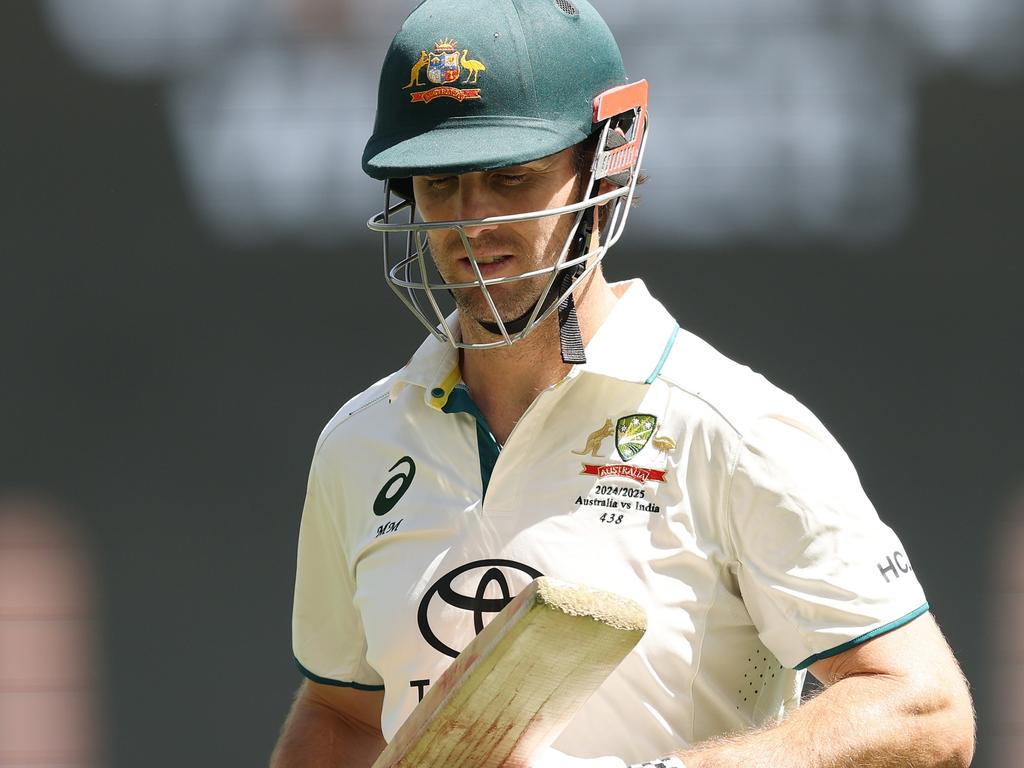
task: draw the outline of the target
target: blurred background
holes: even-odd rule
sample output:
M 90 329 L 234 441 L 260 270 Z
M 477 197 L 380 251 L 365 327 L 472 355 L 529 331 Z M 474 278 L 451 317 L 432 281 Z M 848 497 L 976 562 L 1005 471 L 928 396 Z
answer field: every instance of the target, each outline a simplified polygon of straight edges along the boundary
M 0 278 L 0 767 L 264 765 L 300 678 L 291 661 L 289 621 L 296 537 L 308 463 L 319 429 L 346 399 L 406 362 L 423 332 L 382 283 L 379 246 L 363 223 L 381 204 L 383 190 L 360 173 L 358 160 L 372 124 L 378 63 L 413 0 L 15 0 L 3 4 Z M 730 0 L 712 3 L 685 0 L 594 1 L 618 37 L 630 74 L 652 81 L 652 128 L 643 201 L 605 267 L 613 279 L 641 275 L 686 327 L 790 391 L 816 411 L 849 451 L 876 506 L 903 538 L 934 609 L 973 686 L 979 717 L 978 767 L 1018 768 L 1024 760 L 1024 486 L 1024 266 L 1024 148 L 1024 5 L 1018 0 Z

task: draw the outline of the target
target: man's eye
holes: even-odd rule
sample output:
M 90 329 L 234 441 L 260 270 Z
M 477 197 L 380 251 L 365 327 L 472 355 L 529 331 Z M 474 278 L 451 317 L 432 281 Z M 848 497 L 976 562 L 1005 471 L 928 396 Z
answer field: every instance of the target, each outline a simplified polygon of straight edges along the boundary
M 447 187 L 454 177 L 445 177 L 431 178 L 427 177 L 426 182 L 429 189 L 436 190 L 441 190 Z
M 514 186 L 520 184 L 525 180 L 526 176 L 525 174 L 498 174 L 497 177 L 502 184 L 509 186 Z

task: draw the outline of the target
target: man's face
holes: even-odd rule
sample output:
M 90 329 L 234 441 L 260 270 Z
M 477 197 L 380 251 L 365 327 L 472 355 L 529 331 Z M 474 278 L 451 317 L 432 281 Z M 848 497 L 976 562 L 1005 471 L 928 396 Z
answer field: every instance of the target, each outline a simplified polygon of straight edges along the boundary
M 571 148 L 554 155 L 524 164 L 487 172 L 476 172 L 455 176 L 420 176 L 412 178 L 415 199 L 424 221 L 472 219 L 523 213 L 568 205 L 579 200 L 579 183 Z M 464 228 L 483 279 L 517 275 L 553 265 L 560 254 L 575 219 L 575 213 L 523 222 Z M 442 278 L 449 284 L 475 281 L 475 274 L 458 231 L 445 229 L 428 232 L 431 253 Z M 530 310 L 540 298 L 550 278 L 547 273 L 529 279 L 487 287 L 503 321 L 514 320 Z M 480 288 L 456 289 L 455 296 L 461 314 L 483 322 L 494 323 L 494 317 Z

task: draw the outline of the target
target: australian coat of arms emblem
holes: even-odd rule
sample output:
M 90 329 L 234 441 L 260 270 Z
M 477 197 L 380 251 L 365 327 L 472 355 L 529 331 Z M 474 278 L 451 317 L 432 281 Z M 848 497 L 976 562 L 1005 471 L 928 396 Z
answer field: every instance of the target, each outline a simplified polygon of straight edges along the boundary
M 598 458 L 604 455 L 602 445 L 606 438 L 614 435 L 616 452 L 625 464 L 614 463 L 600 464 L 583 463 L 582 475 L 592 475 L 602 478 L 628 478 L 643 483 L 650 481 L 665 482 L 669 470 L 637 466 L 628 463 L 643 451 L 649 443 L 660 453 L 667 454 L 676 448 L 675 440 L 665 435 L 653 437 L 658 425 L 658 418 L 651 414 L 635 414 L 620 417 L 615 423 L 610 417 L 602 427 L 589 435 L 583 450 L 574 450 L 573 453 Z
M 409 83 L 403 89 L 427 88 L 424 90 L 414 90 L 411 96 L 413 102 L 428 103 L 437 98 L 450 98 L 459 101 L 481 98 L 481 88 L 461 88 L 456 86 L 471 84 L 478 84 L 479 75 L 487 70 L 483 62 L 469 57 L 469 49 L 459 50 L 457 42 L 451 39 L 442 39 L 435 44 L 432 51 L 422 50 L 419 58 L 411 68 Z M 428 82 L 423 82 L 424 74 Z

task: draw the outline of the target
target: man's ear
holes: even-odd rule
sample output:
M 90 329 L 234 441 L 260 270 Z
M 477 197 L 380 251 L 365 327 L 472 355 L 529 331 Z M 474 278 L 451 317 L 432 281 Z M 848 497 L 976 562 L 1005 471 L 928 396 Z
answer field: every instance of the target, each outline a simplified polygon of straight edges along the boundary
M 599 196 L 613 191 L 619 187 L 607 179 L 599 180 L 597 194 Z M 607 205 L 609 201 L 605 201 L 601 206 Z

